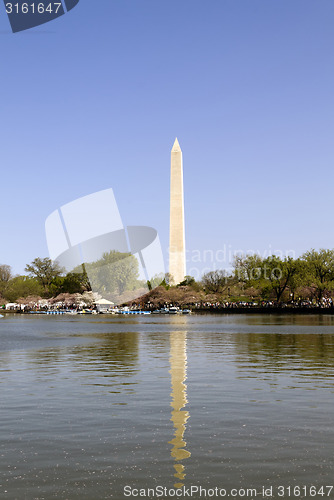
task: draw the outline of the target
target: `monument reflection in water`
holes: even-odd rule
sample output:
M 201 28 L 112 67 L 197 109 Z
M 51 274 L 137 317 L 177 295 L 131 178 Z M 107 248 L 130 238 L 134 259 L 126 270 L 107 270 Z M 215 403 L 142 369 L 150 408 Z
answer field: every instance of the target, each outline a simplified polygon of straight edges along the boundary
M 171 395 L 172 397 L 171 408 L 172 406 L 171 419 L 174 425 L 174 437 L 169 443 L 173 445 L 171 451 L 171 455 L 175 461 L 174 467 L 176 471 L 174 475 L 179 481 L 174 486 L 177 488 L 184 486 L 182 482 L 185 477 L 185 467 L 181 462 L 190 457 L 191 453 L 185 449 L 187 443 L 184 439 L 184 435 L 186 428 L 186 423 L 190 415 L 184 408 L 188 402 L 187 397 L 187 387 L 186 383 L 187 375 L 187 358 L 186 345 L 187 343 L 186 332 L 177 331 L 170 334 L 170 362 L 171 386 L 172 390 Z

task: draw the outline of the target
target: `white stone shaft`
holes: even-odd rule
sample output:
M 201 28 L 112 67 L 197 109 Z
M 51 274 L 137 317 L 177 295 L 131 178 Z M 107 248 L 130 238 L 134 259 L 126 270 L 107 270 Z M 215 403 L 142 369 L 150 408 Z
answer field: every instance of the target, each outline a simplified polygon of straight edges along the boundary
M 183 281 L 186 273 L 185 264 L 186 260 L 185 255 L 185 237 L 184 214 L 183 178 L 183 171 L 182 152 L 177 139 L 176 139 L 171 152 L 171 170 L 170 193 L 170 230 L 169 253 L 169 272 L 173 280 L 175 285 Z

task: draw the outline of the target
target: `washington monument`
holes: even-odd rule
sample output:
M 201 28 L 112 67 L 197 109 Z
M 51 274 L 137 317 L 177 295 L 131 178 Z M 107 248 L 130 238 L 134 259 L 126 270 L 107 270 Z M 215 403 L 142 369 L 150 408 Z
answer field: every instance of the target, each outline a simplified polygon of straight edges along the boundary
M 176 285 L 183 281 L 185 277 L 185 241 L 184 218 L 183 180 L 183 175 L 182 152 L 177 139 L 176 138 L 171 153 L 171 172 L 170 195 L 170 229 L 169 252 L 169 272 L 174 284 Z

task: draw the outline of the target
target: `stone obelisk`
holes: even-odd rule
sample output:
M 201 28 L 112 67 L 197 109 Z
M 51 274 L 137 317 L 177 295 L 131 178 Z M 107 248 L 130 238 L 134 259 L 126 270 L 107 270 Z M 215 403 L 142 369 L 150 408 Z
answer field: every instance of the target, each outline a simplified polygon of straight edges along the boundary
M 183 179 L 183 174 L 182 151 L 176 138 L 171 153 L 171 170 L 170 193 L 170 229 L 169 252 L 169 271 L 173 284 L 176 285 L 183 281 L 185 276 L 185 240 L 184 217 Z

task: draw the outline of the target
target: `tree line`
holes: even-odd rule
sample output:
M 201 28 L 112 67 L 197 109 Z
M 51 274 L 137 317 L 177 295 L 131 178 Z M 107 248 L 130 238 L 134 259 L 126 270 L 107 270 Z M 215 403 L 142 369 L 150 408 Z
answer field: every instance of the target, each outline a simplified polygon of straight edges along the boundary
M 151 297 L 158 303 L 167 302 L 173 298 L 184 304 L 204 302 L 250 302 L 271 301 L 278 304 L 284 302 L 302 303 L 304 301 L 311 301 L 319 304 L 325 299 L 330 299 L 334 294 L 334 250 L 323 249 L 306 251 L 300 258 L 284 257 L 273 255 L 264 258 L 257 254 L 236 256 L 230 273 L 224 269 L 211 271 L 204 274 L 198 283 L 191 276 L 187 276 L 184 281 L 175 287 L 170 287 L 172 276 L 163 284 L 167 294 L 160 286 L 158 290 L 152 290 Z M 183 295 L 176 291 L 170 292 L 175 288 L 183 291 Z
M 14 275 L 9 265 L 0 265 L 0 301 L 14 302 L 28 296 L 37 296 L 45 298 L 54 297 L 62 293 L 81 293 L 91 290 L 91 283 L 95 291 L 103 295 L 111 288 L 121 297 L 124 292 L 147 285 L 151 292 L 144 297 L 146 301 L 159 297 L 159 303 L 165 298 L 167 303 L 172 298 L 176 301 L 190 303 L 209 301 L 246 301 L 271 300 L 277 303 L 294 301 L 311 300 L 319 303 L 334 294 L 334 250 L 323 249 L 317 250 L 311 249 L 298 258 L 287 257 L 283 258 L 275 255 L 264 258 L 256 254 L 236 256 L 230 273 L 225 270 L 216 270 L 205 273 L 199 282 L 187 275 L 183 282 L 175 286 L 172 277 L 167 273 L 162 281 L 154 278 L 146 284 L 138 280 L 138 263 L 134 256 L 113 252 L 104 254 L 99 261 L 76 268 L 71 272 L 66 272 L 56 263 L 47 258 L 37 258 L 25 267 L 26 275 Z
M 311 300 L 320 303 L 323 299 L 331 297 L 334 291 L 334 250 L 323 249 L 317 250 L 311 249 L 298 258 L 287 257 L 283 258 L 275 255 L 264 258 L 258 255 L 235 256 L 232 273 L 228 275 L 223 271 L 214 271 L 203 276 L 203 285 L 206 290 L 230 296 L 235 295 L 240 297 L 261 300 L 273 300 L 278 303 L 300 300 Z
M 11 267 L 7 265 L 0 265 L 0 303 L 3 301 L 15 302 L 19 299 L 23 299 L 29 296 L 48 298 L 55 296 L 61 293 L 80 293 L 91 290 L 87 280 L 87 276 L 82 270 L 81 274 L 77 272 L 67 273 L 57 263 L 47 258 L 37 258 L 25 266 L 26 275 L 13 275 Z
M 13 302 L 30 296 L 45 298 L 50 298 L 66 293 L 72 294 L 81 293 L 92 290 L 91 286 L 95 287 L 94 291 L 106 297 L 111 293 L 120 296 L 127 291 L 144 285 L 138 279 L 138 262 L 132 254 L 111 251 L 103 254 L 99 260 L 79 266 L 68 272 L 57 263 L 48 258 L 37 258 L 25 267 L 26 275 L 13 275 L 11 267 L 7 265 L 0 265 L 0 303 L 6 301 Z

